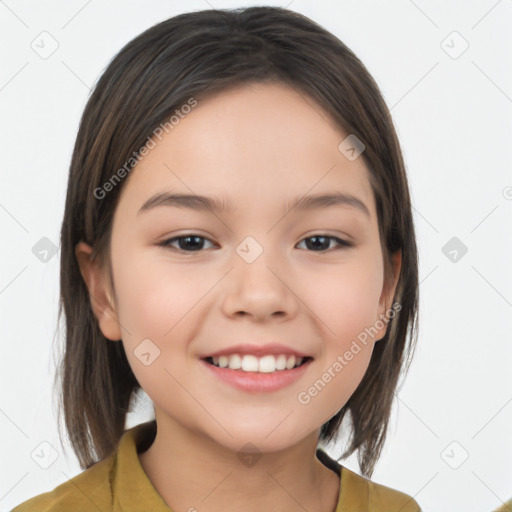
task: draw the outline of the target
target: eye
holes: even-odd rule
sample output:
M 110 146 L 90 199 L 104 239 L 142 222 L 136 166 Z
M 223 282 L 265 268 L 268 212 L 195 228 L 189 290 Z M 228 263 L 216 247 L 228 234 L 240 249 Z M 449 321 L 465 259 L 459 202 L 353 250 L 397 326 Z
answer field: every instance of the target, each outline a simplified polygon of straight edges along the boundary
M 205 237 L 200 236 L 196 234 L 187 234 L 181 236 L 172 238 L 165 241 L 158 245 L 165 247 L 171 247 L 179 251 L 186 252 L 195 252 L 199 251 L 203 248 L 204 242 L 201 241 L 209 240 Z M 172 244 L 178 241 L 178 248 L 173 247 Z
M 159 245 L 167 248 L 171 248 L 183 252 L 196 252 L 201 251 L 204 247 L 204 241 L 212 242 L 208 238 L 192 233 L 168 239 L 164 241 Z M 306 248 L 311 249 L 315 252 L 323 252 L 328 250 L 332 241 L 336 243 L 339 248 L 344 247 L 352 247 L 353 244 L 337 237 L 321 234 L 317 234 L 304 239 L 299 243 L 306 242 Z M 178 247 L 173 246 L 177 241 Z
M 344 247 L 352 247 L 353 244 L 339 238 L 332 236 L 321 234 L 316 234 L 302 240 L 300 243 L 306 242 L 306 247 L 309 248 L 320 249 L 313 252 L 320 252 L 325 251 L 329 248 L 331 241 L 335 241 L 335 242 L 339 248 Z M 313 241 L 309 243 L 307 241 Z

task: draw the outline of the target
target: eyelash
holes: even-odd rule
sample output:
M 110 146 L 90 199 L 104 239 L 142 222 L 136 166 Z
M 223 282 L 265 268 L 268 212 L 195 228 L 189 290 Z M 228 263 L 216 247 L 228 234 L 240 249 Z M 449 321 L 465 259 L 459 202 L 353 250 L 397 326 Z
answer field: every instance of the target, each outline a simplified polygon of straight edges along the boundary
M 188 253 L 200 252 L 204 249 L 193 251 L 188 251 L 171 246 L 170 243 L 178 240 L 187 238 L 194 237 L 210 241 L 207 237 L 201 236 L 194 233 L 189 233 L 191 234 L 186 234 L 176 237 L 165 240 L 157 245 L 173 250 L 177 252 Z M 305 240 L 313 238 L 326 238 L 335 241 L 338 245 L 338 249 L 349 248 L 353 246 L 353 244 L 337 237 L 325 234 L 315 234 L 301 240 L 299 243 Z M 314 252 L 324 253 L 329 251 L 331 249 L 326 249 L 319 251 L 309 251 Z

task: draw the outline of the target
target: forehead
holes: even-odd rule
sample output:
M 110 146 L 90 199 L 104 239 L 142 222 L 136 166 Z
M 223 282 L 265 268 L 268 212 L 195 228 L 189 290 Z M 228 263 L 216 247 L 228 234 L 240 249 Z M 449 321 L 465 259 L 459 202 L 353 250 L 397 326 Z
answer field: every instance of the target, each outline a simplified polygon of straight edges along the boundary
M 357 196 L 365 203 L 373 216 L 375 212 L 373 197 L 364 160 L 360 157 L 351 161 L 337 147 L 349 135 L 335 124 L 327 112 L 309 97 L 283 84 L 250 84 L 232 88 L 204 99 L 198 98 L 196 106 L 159 139 L 154 138 L 155 145 L 130 173 L 128 182 L 124 184 L 121 201 L 138 210 L 149 197 L 159 192 L 168 191 L 217 197 L 229 203 L 231 212 L 246 207 L 271 207 L 304 195 L 338 191 Z

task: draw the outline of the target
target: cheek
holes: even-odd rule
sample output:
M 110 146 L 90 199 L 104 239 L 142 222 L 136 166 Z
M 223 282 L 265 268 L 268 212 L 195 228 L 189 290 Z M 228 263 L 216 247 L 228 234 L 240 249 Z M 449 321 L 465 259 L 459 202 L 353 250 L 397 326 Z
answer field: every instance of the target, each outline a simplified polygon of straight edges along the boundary
M 378 318 L 379 302 L 383 284 L 382 263 L 373 259 L 371 254 L 366 255 L 362 252 L 360 257 L 352 263 L 347 265 L 329 266 L 316 271 L 314 275 L 310 274 L 307 281 L 302 285 L 306 288 L 302 295 L 307 298 L 306 303 L 317 316 L 322 327 L 326 338 L 338 343 L 337 348 L 341 349 L 362 331 L 375 323 Z
M 200 301 L 210 286 L 205 280 L 200 278 L 200 274 L 191 269 L 179 268 L 156 258 L 145 261 L 141 258 L 135 263 L 125 266 L 123 270 L 119 272 L 118 277 L 121 302 L 119 310 L 121 318 L 126 324 L 126 329 L 131 333 L 131 337 L 138 336 L 153 338 L 160 343 L 170 338 L 178 326 L 187 321 L 187 316 Z
M 164 371 L 167 369 L 178 378 L 186 376 L 187 368 L 184 364 L 184 355 L 187 349 L 188 340 L 193 338 L 199 323 L 197 317 L 198 307 L 213 284 L 200 273 L 177 267 L 153 257 L 151 261 L 138 258 L 123 266 L 118 264 L 118 272 L 115 277 L 120 302 L 118 311 L 120 322 L 123 328 L 123 342 L 130 365 L 139 382 L 145 390 L 163 378 L 166 382 L 171 377 Z
M 304 392 L 298 396 L 298 400 L 302 407 L 305 408 L 306 413 L 322 424 L 331 419 L 348 401 L 360 383 L 367 369 L 372 352 L 371 348 L 367 347 L 362 349 L 359 353 L 354 355 L 350 361 L 344 360 L 344 363 L 336 360 L 325 367 L 323 373 L 318 376 Z
M 118 272 L 118 287 L 120 299 L 119 316 L 121 324 L 125 329 L 122 341 L 129 364 L 138 382 L 155 404 L 171 409 L 176 408 L 181 410 L 184 398 L 182 390 L 178 383 L 186 381 L 187 369 L 187 362 L 184 356 L 191 333 L 195 327 L 192 322 L 194 307 L 205 292 L 200 286 L 196 286 L 188 272 L 171 272 L 170 266 L 158 261 L 145 261 L 140 257 L 135 264 L 127 265 Z

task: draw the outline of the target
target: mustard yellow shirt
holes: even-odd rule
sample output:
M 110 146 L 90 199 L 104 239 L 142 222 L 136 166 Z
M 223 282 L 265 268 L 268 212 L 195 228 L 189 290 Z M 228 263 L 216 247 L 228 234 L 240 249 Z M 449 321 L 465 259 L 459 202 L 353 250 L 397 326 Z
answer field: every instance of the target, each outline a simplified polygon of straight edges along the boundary
M 156 431 L 155 419 L 138 425 L 124 432 L 116 452 L 50 491 L 36 496 L 18 505 L 10 512 L 129 512 L 172 512 L 149 480 L 141 465 L 137 454 L 143 452 L 152 444 Z M 344 467 L 328 456 L 326 452 L 318 448 L 316 454 L 321 462 L 340 476 L 340 489 L 338 503 L 335 512 L 421 512 L 420 507 L 414 499 L 404 493 L 373 482 Z
M 497 509 L 493 512 L 512 512 L 512 497 L 511 499 L 506 502 L 505 502 Z

